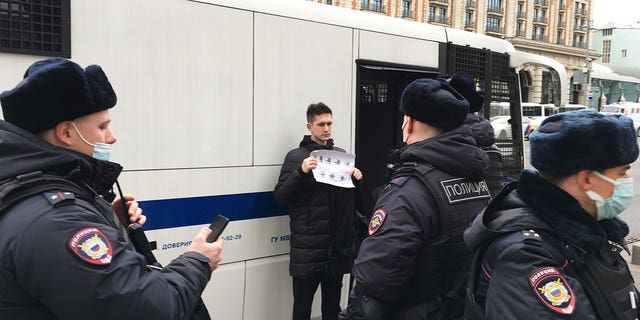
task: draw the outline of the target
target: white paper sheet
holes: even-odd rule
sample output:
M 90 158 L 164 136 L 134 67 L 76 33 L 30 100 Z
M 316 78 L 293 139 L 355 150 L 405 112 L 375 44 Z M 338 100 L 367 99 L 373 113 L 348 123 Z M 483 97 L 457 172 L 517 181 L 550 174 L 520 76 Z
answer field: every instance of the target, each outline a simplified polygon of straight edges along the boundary
M 315 157 L 318 163 L 317 167 L 312 171 L 314 177 L 317 182 L 325 183 L 344 188 L 354 188 L 354 185 L 349 174 L 355 163 L 355 155 L 343 152 L 331 150 L 317 150 L 310 153 Z

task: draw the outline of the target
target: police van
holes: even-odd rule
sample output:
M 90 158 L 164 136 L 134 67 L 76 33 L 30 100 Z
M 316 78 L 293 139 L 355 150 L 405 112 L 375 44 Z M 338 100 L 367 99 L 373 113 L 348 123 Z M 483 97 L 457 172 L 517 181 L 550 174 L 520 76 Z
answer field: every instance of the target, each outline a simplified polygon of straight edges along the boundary
M 277 320 L 290 318 L 292 306 L 291 279 L 288 273 L 289 219 L 286 208 L 276 203 L 272 194 L 285 154 L 307 134 L 305 113 L 307 104 L 322 101 L 333 109 L 333 137 L 337 145 L 356 155 L 357 166 L 364 172 L 363 195 L 370 195 L 374 187 L 385 182 L 385 155 L 400 144 L 402 116 L 397 109 L 402 89 L 414 79 L 466 72 L 474 78 L 487 106 L 499 101 L 501 115 L 513 117 L 512 138 L 501 143 L 506 153 L 505 172 L 516 177 L 523 166 L 522 114 L 518 70 L 529 63 L 546 68 L 555 77 L 565 104 L 568 94 L 566 69 L 553 59 L 518 51 L 506 40 L 474 33 L 306 1 L 244 0 L 91 0 L 60 0 L 64 8 L 58 13 L 67 14 L 70 31 L 65 55 L 82 65 L 99 64 L 104 68 L 118 96 L 118 104 L 111 112 L 112 126 L 119 138 L 113 149 L 112 160 L 125 166 L 119 182 L 126 193 L 135 195 L 148 218 L 145 228 L 149 239 L 157 244 L 156 256 L 163 265 L 186 250 L 193 236 L 218 213 L 232 219 L 224 233 L 223 259 L 202 297 L 216 319 Z M 45 56 L 7 50 L 0 54 L 0 89 L 13 88 L 29 65 Z M 14 1 L 3 11 L 15 11 L 16 20 L 29 14 L 24 1 Z M 319 291 L 313 306 L 313 317 L 320 315 Z M 349 286 L 346 275 L 343 292 L 343 307 Z M 482 114 L 488 119 L 492 108 L 486 107 Z M 365 197 L 365 204 L 372 206 L 372 197 Z
M 600 113 L 605 114 L 621 114 L 625 115 L 629 117 L 633 120 L 635 129 L 638 137 L 640 137 L 640 103 L 636 102 L 628 102 L 618 102 L 611 104 L 604 105 L 601 109 Z

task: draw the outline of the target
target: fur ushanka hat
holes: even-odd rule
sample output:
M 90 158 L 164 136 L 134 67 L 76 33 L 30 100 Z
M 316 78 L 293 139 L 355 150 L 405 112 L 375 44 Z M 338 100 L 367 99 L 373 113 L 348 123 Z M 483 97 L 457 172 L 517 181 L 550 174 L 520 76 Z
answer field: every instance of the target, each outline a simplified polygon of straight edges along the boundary
M 638 158 L 639 152 L 636 133 L 631 119 L 623 115 L 603 115 L 592 109 L 559 113 L 546 118 L 541 124 L 529 137 L 530 143 L 531 165 L 539 171 L 555 175 L 559 177 L 567 176 L 582 170 L 592 170 L 601 171 L 618 166 L 632 163 Z
M 400 102 L 399 108 L 402 113 L 415 119 L 445 131 L 449 131 L 461 125 L 464 121 L 469 111 L 469 105 L 464 97 L 443 80 L 423 78 L 415 80 L 404 89 Z
M 26 71 L 23 79 L 15 88 L 1 93 L 0 98 L 4 119 L 8 122 L 36 134 L 52 128 L 62 121 L 73 119 L 110 108 L 115 106 L 117 99 L 116 95 L 107 77 L 99 65 L 90 65 L 84 70 L 77 64 L 69 60 L 60 58 L 52 58 L 33 63 Z

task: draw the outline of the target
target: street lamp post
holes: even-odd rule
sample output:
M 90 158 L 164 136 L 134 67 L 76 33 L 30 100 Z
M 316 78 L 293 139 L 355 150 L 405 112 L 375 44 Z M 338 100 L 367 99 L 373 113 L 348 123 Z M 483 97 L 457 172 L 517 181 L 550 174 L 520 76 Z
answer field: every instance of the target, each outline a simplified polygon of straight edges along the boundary
M 591 107 L 591 104 L 588 98 L 590 86 L 590 63 L 591 61 L 589 49 L 589 45 L 590 29 L 591 21 L 587 18 L 586 34 L 585 51 L 585 68 L 584 73 L 585 73 L 584 96 L 584 104 Z

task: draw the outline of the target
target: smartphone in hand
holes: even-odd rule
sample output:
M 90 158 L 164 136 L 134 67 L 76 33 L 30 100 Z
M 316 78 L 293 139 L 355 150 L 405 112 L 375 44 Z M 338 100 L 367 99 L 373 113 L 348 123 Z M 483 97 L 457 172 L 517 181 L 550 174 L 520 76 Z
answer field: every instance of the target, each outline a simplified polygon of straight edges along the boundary
M 215 242 L 220 236 L 227 225 L 229 221 L 229 219 L 222 215 L 218 214 L 212 221 L 209 227 L 212 231 L 210 235 L 207 237 L 206 241 L 209 243 Z

